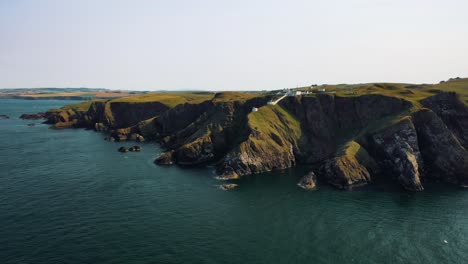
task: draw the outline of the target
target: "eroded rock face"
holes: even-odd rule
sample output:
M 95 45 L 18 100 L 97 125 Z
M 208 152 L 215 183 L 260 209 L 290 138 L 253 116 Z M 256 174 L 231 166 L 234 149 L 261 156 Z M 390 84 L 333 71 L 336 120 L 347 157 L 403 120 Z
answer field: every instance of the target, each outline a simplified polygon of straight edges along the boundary
M 210 136 L 206 134 L 206 136 L 199 138 L 192 143 L 186 144 L 175 150 L 175 159 L 178 164 L 187 165 L 193 165 L 202 163 L 210 161 L 214 158 L 215 154 L 214 153 L 214 147 Z
M 432 111 L 428 109 L 423 109 L 413 114 L 414 121 L 418 136 L 418 140 L 422 156 L 428 170 L 428 176 L 437 178 L 463 186 L 468 186 L 468 153 L 454 134 L 449 129 L 442 120 Z
M 423 187 L 420 179 L 423 166 L 423 161 L 419 149 L 417 133 L 412 121 L 408 116 L 396 124 L 381 131 L 371 136 L 372 146 L 381 158 L 380 163 L 394 174 L 397 176 L 398 181 L 406 190 L 413 191 L 422 191 Z
M 296 164 L 296 156 L 299 152 L 298 144 L 301 134 L 300 123 L 286 111 L 276 106 L 267 106 L 250 115 L 247 123 L 249 127 L 249 135 L 245 141 L 241 142 L 239 146 L 227 153 L 217 166 L 217 173 L 220 178 L 238 178 L 244 175 L 261 173 L 278 169 L 290 168 Z M 263 118 L 268 115 L 268 119 Z
M 280 102 L 283 107 L 295 115 L 300 121 L 304 132 L 303 141 L 301 145 L 301 157 L 297 157 L 304 163 L 311 163 L 320 162 L 333 155 L 337 150 L 336 139 L 343 136 L 343 132 L 350 135 L 356 134 L 370 123 L 383 117 L 397 113 L 411 107 L 411 103 L 402 99 L 380 95 L 365 95 L 357 97 L 342 97 L 324 94 L 313 97 L 294 97 L 288 98 Z
M 306 175 L 302 177 L 298 184 L 298 186 L 302 188 L 307 190 L 311 190 L 315 188 L 316 186 L 316 176 L 314 172 L 312 171 Z

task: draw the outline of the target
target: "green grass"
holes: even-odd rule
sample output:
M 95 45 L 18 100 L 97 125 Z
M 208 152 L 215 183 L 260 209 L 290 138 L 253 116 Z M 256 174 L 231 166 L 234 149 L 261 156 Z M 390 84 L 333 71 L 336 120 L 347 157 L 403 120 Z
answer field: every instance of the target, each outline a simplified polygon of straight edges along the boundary
M 265 94 L 257 93 L 252 93 L 232 92 L 223 92 L 221 93 L 217 93 L 213 99 L 213 102 L 226 102 L 235 101 L 244 102 L 251 99 L 264 95 Z
M 443 91 L 450 91 L 458 93 L 461 97 L 464 102 L 465 100 L 465 103 L 468 103 L 468 78 L 461 78 L 463 79 L 446 81 L 446 82 L 434 85 L 430 88 L 435 89 L 437 89 Z
M 84 102 L 73 104 L 67 105 L 61 108 L 63 110 L 84 111 L 88 111 L 89 108 L 93 102 L 102 101 L 102 102 L 106 100 L 100 99 L 95 99 L 97 100 L 92 100 Z
M 258 136 L 250 137 L 250 140 L 253 140 L 257 146 L 261 146 L 265 150 L 281 149 L 284 145 L 282 143 L 298 141 L 302 137 L 302 132 L 300 122 L 295 117 L 278 105 L 268 105 L 263 107 L 259 108 L 258 112 L 253 112 L 248 115 L 248 122 L 249 126 L 254 132 L 253 134 Z M 273 151 L 271 154 L 274 155 Z
M 171 108 L 177 105 L 187 103 L 195 104 L 200 103 L 204 101 L 212 99 L 214 95 L 213 93 L 149 93 L 149 94 L 134 96 L 124 97 L 116 99 L 110 101 L 111 103 L 115 102 L 136 103 L 159 102 Z

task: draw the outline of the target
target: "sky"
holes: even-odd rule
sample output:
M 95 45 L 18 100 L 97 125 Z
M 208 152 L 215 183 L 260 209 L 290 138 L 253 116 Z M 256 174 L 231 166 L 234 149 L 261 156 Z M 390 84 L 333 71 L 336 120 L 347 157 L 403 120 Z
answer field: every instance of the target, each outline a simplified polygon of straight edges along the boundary
M 468 0 L 296 0 L 239 0 L 233 1 L 211 0 L 150 0 L 73 0 L 0 0 L 0 88 L 60 87 L 96 87 L 131 90 L 167 90 L 190 89 L 217 90 L 267 90 L 316 84 L 381 82 L 434 83 L 453 77 L 468 77 Z

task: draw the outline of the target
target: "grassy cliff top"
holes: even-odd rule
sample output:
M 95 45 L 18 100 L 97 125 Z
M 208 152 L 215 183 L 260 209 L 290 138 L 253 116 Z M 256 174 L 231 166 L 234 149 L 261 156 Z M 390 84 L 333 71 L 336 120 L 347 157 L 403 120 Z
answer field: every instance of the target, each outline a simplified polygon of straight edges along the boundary
M 336 92 L 337 95 L 342 96 L 357 96 L 367 94 L 378 94 L 402 98 L 415 103 L 425 98 L 441 92 L 456 92 L 461 96 L 462 100 L 468 103 L 468 78 L 457 78 L 444 81 L 438 84 L 416 84 L 394 83 L 378 83 L 356 84 L 321 85 L 313 88 L 308 88 L 305 90 L 311 90 L 324 89 L 328 92 Z
M 244 102 L 250 99 L 264 95 L 265 94 L 257 93 L 252 93 L 234 92 L 222 92 L 216 94 L 213 99 L 213 102 L 222 102 L 237 101 Z
M 124 97 L 112 100 L 110 101 L 113 102 L 138 103 L 155 102 L 159 102 L 169 107 L 173 107 L 179 104 L 190 103 L 194 104 L 203 102 L 203 101 L 212 99 L 214 95 L 213 93 L 149 93 L 149 94 L 134 96 Z

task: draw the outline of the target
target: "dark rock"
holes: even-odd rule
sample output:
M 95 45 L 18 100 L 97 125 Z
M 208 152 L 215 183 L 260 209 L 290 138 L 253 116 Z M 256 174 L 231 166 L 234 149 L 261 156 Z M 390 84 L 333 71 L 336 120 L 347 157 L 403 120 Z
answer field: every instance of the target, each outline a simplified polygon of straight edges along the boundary
M 298 184 L 299 187 L 310 190 L 315 188 L 316 186 L 316 176 L 314 172 L 312 171 L 306 175 L 302 177 Z
M 29 126 L 35 126 L 35 123 L 28 123 L 30 124 L 26 124 Z
M 130 147 L 129 150 L 129 151 L 134 152 L 140 152 L 141 151 L 141 147 L 139 146 L 132 146 L 134 147 Z
M 106 131 L 108 131 L 108 127 L 106 126 L 102 123 L 95 123 L 94 129 L 97 131 L 101 132 Z
M 422 191 L 423 187 L 420 180 L 421 176 L 420 174 L 423 168 L 423 161 L 419 149 L 417 133 L 410 117 L 406 117 L 396 124 L 385 128 L 381 131 L 374 134 L 371 138 L 372 146 L 379 155 L 381 163 L 383 163 L 386 170 L 397 176 L 398 181 L 406 190 L 413 191 Z
M 7 119 L 11 118 L 7 115 L 1 114 L 0 116 L 0 120 L 3 119 Z
M 413 114 L 414 123 L 418 134 L 418 140 L 423 160 L 428 172 L 428 176 L 463 186 L 468 186 L 468 155 L 467 150 L 463 147 L 461 143 L 441 119 L 432 111 L 428 109 L 423 109 Z
M 129 150 L 125 147 L 123 146 L 119 148 L 118 151 L 121 152 L 128 152 Z
M 175 162 L 174 157 L 174 151 L 169 151 L 161 153 L 159 157 L 155 159 L 154 163 L 161 165 L 170 165 L 174 163 Z
M 139 134 L 137 133 L 133 133 L 129 136 L 129 140 L 134 141 L 141 142 L 145 141 L 145 138 Z
M 430 109 L 437 114 L 462 144 L 465 148 L 468 148 L 468 107 L 459 97 L 456 93 L 452 92 L 444 92 L 439 94 L 429 97 L 421 101 L 422 105 Z
M 41 113 L 31 114 L 23 114 L 18 118 L 23 119 L 30 119 L 34 120 L 41 119 L 45 119 L 45 113 L 39 112 Z

